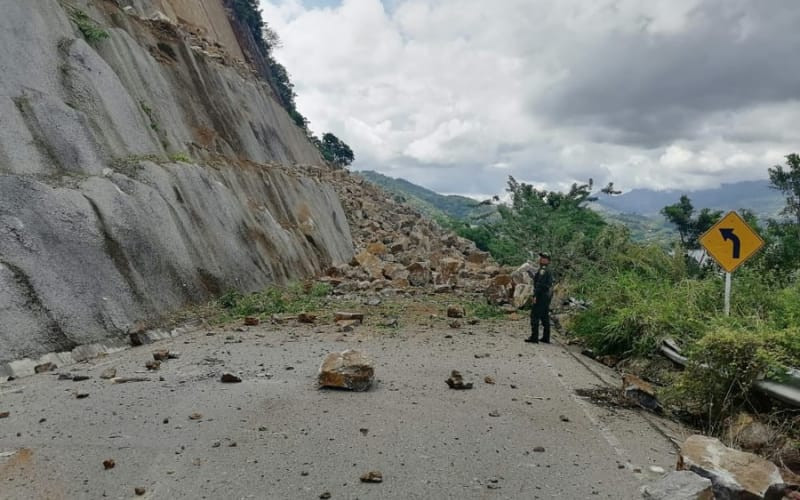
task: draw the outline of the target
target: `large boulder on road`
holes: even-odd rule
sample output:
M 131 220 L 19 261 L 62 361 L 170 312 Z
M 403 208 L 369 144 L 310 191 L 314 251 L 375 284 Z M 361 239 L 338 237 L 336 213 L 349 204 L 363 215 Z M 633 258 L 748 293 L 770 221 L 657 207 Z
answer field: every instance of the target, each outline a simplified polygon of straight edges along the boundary
M 681 447 L 677 470 L 688 470 L 712 480 L 715 498 L 736 500 L 763 499 L 768 490 L 778 488 L 784 483 L 779 470 L 774 464 L 754 454 L 739 451 L 725 446 L 717 439 L 699 435 L 693 435 L 686 440 Z
M 369 357 L 358 351 L 348 350 L 340 353 L 332 353 L 327 356 L 321 365 L 318 378 L 320 386 L 358 391 L 365 391 L 370 388 L 374 380 L 374 363 Z

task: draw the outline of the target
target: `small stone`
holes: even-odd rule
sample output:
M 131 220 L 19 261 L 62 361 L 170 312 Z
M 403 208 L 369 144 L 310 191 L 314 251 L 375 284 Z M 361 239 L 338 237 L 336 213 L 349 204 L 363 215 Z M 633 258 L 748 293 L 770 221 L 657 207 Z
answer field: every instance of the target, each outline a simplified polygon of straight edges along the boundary
M 8 411 L 2 411 L 4 412 L 0 412 L 0 419 L 4 418 L 8 418 L 10 416 L 10 412 Z
M 34 369 L 35 373 L 40 374 L 38 373 L 43 373 L 55 370 L 58 366 L 51 362 L 47 362 L 47 363 L 40 364 L 35 366 Z
M 145 366 L 148 370 L 153 371 L 160 369 L 161 361 L 151 360 L 145 363 Z
M 319 498 L 323 500 L 326 500 L 331 498 L 332 496 L 330 492 L 325 492 L 321 494 L 320 494 Z
M 563 415 L 560 415 L 559 418 L 561 422 L 570 422 L 570 420 L 567 416 Z
M 382 473 L 378 471 L 369 471 L 360 477 L 361 482 L 368 483 L 383 483 L 383 478 Z
M 301 476 L 305 477 L 309 475 L 309 472 L 307 471 L 301 471 Z
M 75 375 L 72 377 L 72 381 L 77 382 L 88 380 L 92 377 L 90 377 L 85 375 Z
M 134 489 L 135 495 L 140 496 L 144 495 L 146 493 L 146 489 L 143 487 L 137 487 Z
M 360 428 L 359 431 L 360 431 L 362 435 L 367 436 L 367 435 L 369 431 L 367 428 Z
M 544 447 L 540 446 L 538 446 L 533 448 L 533 452 L 540 453 L 542 453 L 546 451 Z
M 495 410 L 494 410 L 487 414 L 491 417 L 500 417 L 501 415 L 499 411 Z
M 158 350 L 153 352 L 152 355 L 155 361 L 165 361 L 169 359 L 169 350 L 165 350 L 161 349 L 163 350 Z
M 100 378 L 108 380 L 108 379 L 112 379 L 116 377 L 117 371 L 115 368 L 107 368 L 100 374 Z
M 107 459 L 103 461 L 103 463 L 104 469 L 108 470 L 114 468 L 115 466 L 116 465 L 114 460 L 112 459 Z
M 244 325 L 247 326 L 258 326 L 260 323 L 260 319 L 257 317 L 249 316 L 244 318 Z
M 221 445 L 222 444 L 218 441 L 216 441 L 212 444 L 212 448 L 219 448 Z
M 317 320 L 317 316 L 313 314 L 307 313 L 300 313 L 297 317 L 298 322 L 306 324 L 312 324 Z
M 460 372 L 456 370 L 452 370 L 450 378 L 446 380 L 447 385 L 452 389 L 457 390 L 465 390 L 473 388 L 473 382 L 465 383 L 462 376 Z
M 197 412 L 193 413 L 188 417 L 191 420 L 198 420 L 202 418 L 204 416 L 200 413 Z
M 658 474 L 663 474 L 665 473 L 665 469 L 663 467 L 657 466 L 650 466 L 649 468 L 650 472 Z
M 466 314 L 464 307 L 459 305 L 451 305 L 447 307 L 447 318 L 464 318 Z
M 449 323 L 449 327 L 453 329 L 460 329 L 462 326 L 461 322 L 457 320 L 455 320 Z
M 89 394 L 87 393 L 76 393 L 75 395 L 76 399 L 84 399 L 89 397 Z
M 347 321 L 354 321 L 359 323 L 363 323 L 364 317 L 364 313 L 344 312 L 334 312 L 334 322 Z
M 230 373 L 224 373 L 221 377 L 221 382 L 224 383 L 239 383 L 243 380 L 241 378 L 237 376 Z
M 623 375 L 623 389 L 624 395 L 646 409 L 657 412 L 661 412 L 661 405 L 657 399 L 654 387 L 650 384 L 639 378 L 630 374 Z
M 490 376 L 486 376 L 484 379 L 484 381 L 486 384 L 493 385 L 495 384 L 495 382 L 494 378 Z

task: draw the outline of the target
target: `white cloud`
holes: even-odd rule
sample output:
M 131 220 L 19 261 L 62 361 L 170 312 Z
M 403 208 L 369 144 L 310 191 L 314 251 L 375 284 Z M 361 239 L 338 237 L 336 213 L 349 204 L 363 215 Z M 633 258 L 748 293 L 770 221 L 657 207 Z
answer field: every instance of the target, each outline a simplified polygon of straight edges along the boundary
M 612 180 L 621 187 L 692 188 L 766 176 L 766 169 L 796 147 L 796 124 L 800 116 L 800 100 L 795 97 L 800 75 L 782 56 L 800 50 L 797 39 L 784 27 L 800 21 L 800 10 L 789 0 L 656 0 L 648 2 L 637 0 L 395 0 L 389 10 L 378 0 L 345 0 L 335 8 L 306 8 L 300 0 L 262 0 L 266 20 L 281 35 L 283 46 L 275 55 L 288 69 L 296 86 L 298 106 L 316 132 L 332 131 L 351 145 L 358 156 L 355 167 L 380 170 L 444 192 L 471 193 L 502 192 L 507 175 L 553 188 L 593 177 L 598 184 Z M 777 61 L 761 61 L 770 53 Z

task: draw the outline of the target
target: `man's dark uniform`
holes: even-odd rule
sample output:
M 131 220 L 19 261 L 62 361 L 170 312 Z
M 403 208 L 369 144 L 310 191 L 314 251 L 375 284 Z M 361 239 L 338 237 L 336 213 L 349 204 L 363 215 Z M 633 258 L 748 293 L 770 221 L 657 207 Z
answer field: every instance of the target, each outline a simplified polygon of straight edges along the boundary
M 527 341 L 534 343 L 539 341 L 539 324 L 541 320 L 543 329 L 542 342 L 546 343 L 550 343 L 550 327 L 549 310 L 552 292 L 553 279 L 552 274 L 546 265 L 541 265 L 535 274 L 531 273 L 533 278 L 534 300 L 531 313 L 531 325 L 532 331 L 531 336 Z

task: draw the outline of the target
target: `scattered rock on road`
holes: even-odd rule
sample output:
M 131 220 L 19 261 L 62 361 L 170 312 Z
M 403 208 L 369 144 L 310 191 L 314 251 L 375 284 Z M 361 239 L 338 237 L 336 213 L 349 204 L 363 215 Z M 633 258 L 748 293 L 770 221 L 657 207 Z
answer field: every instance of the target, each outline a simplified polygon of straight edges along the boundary
M 495 380 L 494 378 L 490 376 L 486 376 L 483 381 L 487 384 L 493 385 L 495 384 Z
M 318 378 L 320 387 L 346 389 L 359 392 L 369 390 L 374 380 L 374 363 L 369 357 L 356 350 L 348 350 L 340 353 L 331 353 L 325 358 L 320 367 Z
M 104 469 L 108 470 L 114 468 L 115 466 L 116 465 L 114 460 L 112 459 L 107 459 L 103 461 L 103 463 Z
M 538 446 L 533 448 L 533 452 L 539 453 L 543 453 L 546 451 L 544 447 L 540 446 Z
M 134 491 L 137 496 L 141 496 L 145 494 L 146 493 L 146 489 L 143 487 L 136 487 L 134 490 Z
M 382 473 L 378 471 L 369 471 L 360 477 L 361 482 L 368 483 L 383 483 L 383 478 Z
M 313 314 L 307 313 L 300 313 L 297 317 L 298 322 L 306 324 L 312 324 L 316 322 L 317 318 L 317 316 Z
M 242 381 L 241 378 L 233 374 L 229 373 L 224 373 L 221 377 L 221 382 L 224 383 L 239 383 Z
M 258 326 L 260 323 L 260 319 L 257 317 L 249 316 L 244 318 L 244 325 L 247 326 Z
M 321 494 L 320 494 L 319 498 L 323 500 L 325 500 L 330 499 L 332 495 L 331 494 L 330 492 L 325 492 Z
M 195 412 L 196 413 L 192 413 L 188 418 L 191 420 L 198 420 L 202 419 L 203 415 L 199 413 Z
M 460 329 L 462 326 L 461 322 L 458 320 L 454 320 L 449 323 L 450 328 L 455 329 Z
M 4 412 L 0 412 L 0 419 L 9 417 L 10 416 L 10 412 L 8 411 L 2 411 Z
M 464 307 L 459 305 L 449 305 L 447 309 L 447 318 L 462 318 L 466 315 Z
M 160 369 L 161 361 L 151 360 L 145 363 L 145 367 L 149 370 L 154 371 Z
M 768 489 L 784 484 L 779 470 L 774 464 L 754 454 L 739 451 L 725 446 L 717 439 L 699 435 L 693 435 L 686 440 L 681 447 L 678 463 L 678 469 L 691 471 L 708 478 L 712 481 L 716 496 L 720 498 L 763 498 Z
M 625 396 L 644 408 L 657 412 L 661 410 L 661 405 L 657 399 L 654 387 L 650 384 L 639 378 L 631 374 L 625 374 L 623 377 L 623 392 Z
M 108 379 L 112 379 L 116 377 L 117 371 L 115 368 L 107 368 L 100 374 L 100 378 L 108 380 Z
M 51 362 L 47 362 L 47 363 L 40 364 L 35 366 L 34 368 L 34 372 L 38 374 L 47 372 L 55 370 L 58 366 Z
M 712 488 L 712 482 L 708 479 L 689 471 L 673 471 L 654 484 L 643 486 L 640 490 L 644 499 L 651 500 L 713 500 L 714 496 Z
M 474 388 L 472 382 L 465 383 L 461 374 L 459 371 L 453 370 L 450 377 L 446 381 L 447 385 L 452 389 L 457 390 L 465 390 Z
M 164 349 L 160 350 L 157 350 L 152 353 L 154 360 L 159 361 L 165 361 L 169 359 L 169 354 L 170 354 L 168 350 L 162 350 Z

